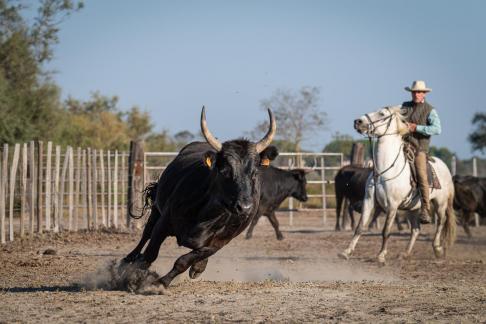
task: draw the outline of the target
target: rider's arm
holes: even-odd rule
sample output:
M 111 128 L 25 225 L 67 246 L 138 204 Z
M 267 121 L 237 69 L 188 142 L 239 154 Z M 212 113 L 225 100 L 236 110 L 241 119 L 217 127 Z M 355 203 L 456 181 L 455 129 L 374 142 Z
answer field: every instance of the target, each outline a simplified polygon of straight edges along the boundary
M 425 135 L 439 135 L 441 132 L 441 123 L 438 115 L 435 109 L 432 109 L 427 118 L 427 125 L 417 125 L 416 130 L 416 131 Z

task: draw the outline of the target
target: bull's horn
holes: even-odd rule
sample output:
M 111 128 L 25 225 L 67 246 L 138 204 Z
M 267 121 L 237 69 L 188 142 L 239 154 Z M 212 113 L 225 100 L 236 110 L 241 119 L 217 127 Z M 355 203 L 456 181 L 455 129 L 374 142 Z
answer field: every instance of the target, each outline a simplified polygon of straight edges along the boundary
M 211 133 L 207 127 L 207 125 L 205 113 L 205 107 L 203 106 L 202 108 L 200 126 L 201 124 L 201 130 L 208 144 L 218 152 L 222 149 L 222 145 Z
M 276 124 L 274 116 L 270 108 L 268 108 L 268 112 L 270 120 L 269 130 L 268 131 L 264 138 L 259 141 L 256 145 L 256 149 L 257 153 L 261 153 L 264 149 L 268 147 L 268 146 L 272 141 L 276 131 Z

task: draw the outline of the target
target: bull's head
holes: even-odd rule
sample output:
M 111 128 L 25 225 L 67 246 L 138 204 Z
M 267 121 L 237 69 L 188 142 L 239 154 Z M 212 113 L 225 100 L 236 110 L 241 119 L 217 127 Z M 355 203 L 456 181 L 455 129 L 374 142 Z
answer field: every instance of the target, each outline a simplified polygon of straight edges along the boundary
M 270 123 L 268 132 L 261 140 L 255 143 L 245 140 L 234 140 L 221 143 L 212 135 L 207 126 L 205 114 L 205 108 L 203 107 L 201 115 L 201 131 L 209 145 L 215 150 L 204 153 L 203 160 L 206 166 L 214 171 L 219 179 L 218 183 L 222 186 L 223 196 L 223 204 L 237 213 L 248 215 L 253 211 L 258 202 L 259 192 L 258 167 L 261 163 L 260 155 L 270 144 L 275 134 L 276 128 L 276 123 L 272 111 L 268 109 Z

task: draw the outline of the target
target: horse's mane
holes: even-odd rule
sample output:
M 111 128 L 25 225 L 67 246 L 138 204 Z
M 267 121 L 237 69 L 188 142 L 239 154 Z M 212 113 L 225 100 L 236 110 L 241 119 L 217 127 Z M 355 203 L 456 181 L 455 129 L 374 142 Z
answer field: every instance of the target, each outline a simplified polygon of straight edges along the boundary
M 409 133 L 409 130 L 406 124 L 406 120 L 402 113 L 402 106 L 400 105 L 396 105 L 398 106 L 393 106 L 387 107 L 390 112 L 395 116 L 397 117 L 397 129 L 400 135 L 403 136 Z

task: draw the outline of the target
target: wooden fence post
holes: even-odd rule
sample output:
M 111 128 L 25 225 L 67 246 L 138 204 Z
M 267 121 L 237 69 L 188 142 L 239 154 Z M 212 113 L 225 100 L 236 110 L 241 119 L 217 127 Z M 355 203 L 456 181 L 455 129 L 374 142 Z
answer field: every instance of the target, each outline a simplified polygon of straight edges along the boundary
M 6 204 L 6 194 L 8 183 L 8 144 L 3 144 L 3 160 L 1 172 L 0 200 L 0 240 L 1 244 L 5 244 L 6 242 L 5 228 Z
M 82 169 L 83 167 L 82 174 L 82 190 L 83 212 L 83 218 L 86 230 L 87 229 L 89 229 L 89 220 L 88 211 L 89 213 L 88 204 L 88 180 L 87 161 L 86 157 L 87 155 L 87 151 L 85 148 L 82 152 Z
M 102 226 L 107 227 L 106 217 L 105 204 L 105 178 L 104 157 L 104 152 L 101 148 L 99 151 L 100 161 L 100 178 L 101 200 L 101 210 Z
M 92 221 L 91 223 L 93 210 L 92 206 L 92 157 L 91 148 L 87 148 L 87 155 L 86 159 L 87 163 L 87 192 L 88 210 L 87 214 L 88 222 L 88 229 L 92 229 Z
M 37 183 L 35 163 L 35 142 L 31 141 L 29 144 L 29 152 L 30 174 L 30 214 L 29 223 L 30 235 L 33 235 L 34 231 L 34 227 L 36 214 L 36 209 L 38 213 L 37 207 L 36 202 L 36 194 L 37 196 L 36 189 Z
M 93 203 L 93 220 L 94 230 L 98 229 L 97 210 L 97 150 L 95 149 L 93 150 L 92 151 L 92 157 L 93 163 L 92 168 L 93 174 L 92 183 Z
M 27 149 L 27 145 L 28 144 L 24 143 L 22 149 L 22 165 L 21 172 L 22 172 L 21 179 L 21 203 L 20 226 L 20 237 L 24 237 L 25 233 L 24 224 L 26 216 L 27 193 L 27 177 L 28 165 L 27 156 L 28 158 Z
M 9 196 L 9 240 L 12 241 L 14 240 L 13 212 L 14 206 L 14 200 L 16 179 L 16 175 L 18 166 L 20 150 L 20 144 L 15 144 L 14 149 L 14 153 L 10 173 L 9 183 L 10 187 Z
M 53 218 L 54 224 L 54 232 L 59 232 L 60 209 L 60 189 L 59 184 L 60 170 L 61 148 L 59 145 L 56 145 L 55 150 L 55 160 L 54 183 L 54 197 L 53 201 L 54 209 L 54 220 Z
M 77 148 L 76 165 L 76 183 L 75 199 L 74 220 L 74 230 L 76 231 L 78 230 L 78 226 L 80 210 L 80 202 L 81 178 L 81 164 L 82 152 L 80 147 Z
M 37 177 L 38 181 L 37 192 L 37 232 L 41 234 L 43 229 L 42 226 L 43 204 L 43 163 L 43 143 L 42 141 L 38 141 L 38 160 Z
M 114 190 L 113 212 L 114 224 L 115 228 L 118 228 L 118 152 L 116 149 L 114 159 L 113 183 L 114 187 L 113 192 Z
M 144 143 L 140 140 L 130 142 L 130 147 L 128 163 L 128 183 L 127 202 L 126 209 L 127 207 L 126 224 L 127 228 L 130 228 L 130 223 L 131 219 L 129 214 L 136 214 L 141 212 L 143 207 L 143 179 Z
M 52 142 L 49 141 L 47 144 L 47 156 L 46 167 L 45 190 L 45 216 L 46 230 L 49 231 L 51 230 L 51 170 L 51 162 L 52 146 Z
M 352 144 L 351 157 L 351 164 L 354 165 L 363 167 L 364 165 L 364 144 L 362 143 L 356 142 Z
M 73 148 L 69 146 L 68 149 L 69 153 L 69 157 L 68 188 L 68 227 L 69 231 L 73 231 L 73 224 L 74 202 L 74 165 Z
M 108 180 L 107 185 L 108 183 L 108 194 L 107 223 L 108 227 L 109 227 L 113 226 L 111 216 L 112 212 L 111 208 L 112 196 L 112 189 L 111 191 L 112 185 L 112 180 L 111 159 L 111 153 L 109 149 L 107 152 L 107 162 Z
M 69 161 L 70 157 L 69 156 L 70 152 L 69 149 L 69 145 L 66 149 L 61 175 L 61 180 L 59 193 L 58 200 L 58 210 L 59 208 L 58 217 L 58 230 L 64 228 L 63 224 L 64 206 L 64 201 L 65 185 L 68 167 L 69 167 Z

